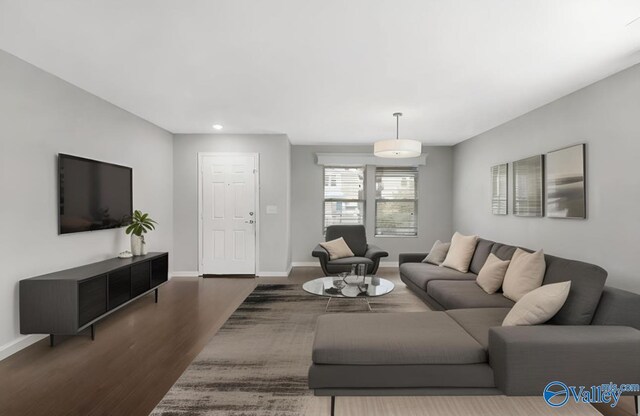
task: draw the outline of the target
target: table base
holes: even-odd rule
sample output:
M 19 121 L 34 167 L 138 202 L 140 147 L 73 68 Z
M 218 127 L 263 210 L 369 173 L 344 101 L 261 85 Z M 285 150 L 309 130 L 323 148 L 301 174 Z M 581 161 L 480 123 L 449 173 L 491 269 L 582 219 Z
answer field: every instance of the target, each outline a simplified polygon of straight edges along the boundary
M 358 298 L 364 300 L 367 306 L 369 312 L 372 312 L 372 309 L 370 305 L 368 297 L 360 297 Z M 327 312 L 330 304 L 333 298 L 335 297 L 329 297 L 325 308 L 325 312 Z M 359 299 L 357 298 L 350 298 L 345 297 L 339 299 L 350 299 L 348 300 L 355 299 Z

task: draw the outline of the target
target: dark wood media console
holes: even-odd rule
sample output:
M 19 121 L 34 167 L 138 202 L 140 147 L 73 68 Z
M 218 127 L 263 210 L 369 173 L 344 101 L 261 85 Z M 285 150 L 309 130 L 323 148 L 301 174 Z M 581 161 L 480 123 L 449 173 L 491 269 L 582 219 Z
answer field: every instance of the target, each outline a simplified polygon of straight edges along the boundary
M 90 327 L 92 339 L 94 339 L 94 324 L 111 313 L 129 303 L 153 291 L 155 292 L 155 301 L 158 302 L 158 287 L 168 281 L 168 253 L 149 253 L 149 254 L 126 259 L 115 258 L 75 268 L 48 274 L 19 281 L 20 333 L 25 334 L 49 334 L 52 347 L 54 342 L 54 335 L 75 335 Z

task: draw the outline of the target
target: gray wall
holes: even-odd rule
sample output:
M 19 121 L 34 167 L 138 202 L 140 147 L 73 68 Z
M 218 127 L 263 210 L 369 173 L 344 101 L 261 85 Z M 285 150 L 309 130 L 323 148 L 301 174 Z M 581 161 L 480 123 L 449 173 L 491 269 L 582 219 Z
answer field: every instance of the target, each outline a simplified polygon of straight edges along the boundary
M 455 169 L 454 180 L 454 228 L 465 233 L 476 233 L 489 239 L 536 248 L 542 248 L 548 253 L 595 263 L 609 271 L 608 283 L 614 286 L 640 292 L 640 279 L 637 269 L 640 250 L 640 175 L 637 170 L 640 151 L 640 64 L 623 71 L 456 146 L 454 152 Z M 567 220 L 544 218 L 523 218 L 512 216 L 493 216 L 490 211 L 490 191 L 489 166 L 547 152 L 581 142 L 587 142 L 587 220 Z
M 174 206 L 174 248 L 174 270 L 188 272 L 198 271 L 198 218 L 197 160 L 199 152 L 247 152 L 260 154 L 260 208 L 258 222 L 260 236 L 258 273 L 285 273 L 289 268 L 290 237 L 289 218 L 290 206 L 290 154 L 291 146 L 286 135 L 225 135 L 179 134 L 174 137 L 174 176 L 173 180 L 175 193 Z M 267 214 L 264 209 L 268 205 L 277 205 L 278 214 Z
M 452 233 L 452 177 L 453 173 L 452 156 L 453 152 L 451 147 L 423 147 L 423 152 L 428 154 L 426 166 L 420 166 L 418 184 L 418 237 L 374 237 L 375 219 L 375 204 L 369 203 L 375 196 L 375 179 L 373 175 L 373 168 L 369 170 L 366 187 L 367 196 L 366 221 L 369 242 L 387 250 L 390 256 L 382 261 L 397 262 L 399 253 L 405 252 L 428 251 L 435 240 L 439 239 L 449 241 Z M 323 167 L 316 164 L 315 153 L 372 153 L 372 146 L 315 146 L 293 145 L 292 150 L 292 254 L 294 263 L 318 261 L 311 256 L 312 250 L 318 242 L 323 241 Z
M 172 251 L 173 216 L 172 211 L 172 135 L 141 119 L 4 52 L 0 51 L 0 176 L 0 263 L 3 267 L 0 282 L 0 357 L 34 340 L 19 335 L 18 280 L 113 257 L 131 246 L 122 228 L 58 236 L 56 154 L 62 152 L 112 162 L 132 167 L 134 172 L 134 207 L 150 212 L 159 224 L 157 230 L 147 237 L 150 250 Z

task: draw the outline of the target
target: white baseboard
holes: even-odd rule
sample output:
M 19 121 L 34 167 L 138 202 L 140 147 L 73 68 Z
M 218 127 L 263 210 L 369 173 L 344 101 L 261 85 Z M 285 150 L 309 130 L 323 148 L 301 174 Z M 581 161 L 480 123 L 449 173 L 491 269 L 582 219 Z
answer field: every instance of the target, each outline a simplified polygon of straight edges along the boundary
M 257 272 L 256 275 L 258 277 L 287 277 L 289 276 L 289 272 L 285 271 L 278 271 L 274 272 Z
M 292 265 L 294 267 L 320 267 L 320 265 L 318 261 L 314 262 L 293 262 Z M 391 261 L 387 262 L 380 262 L 379 268 L 380 267 L 384 268 L 393 267 L 399 267 L 399 263 L 396 261 L 394 262 Z
M 320 267 L 320 265 L 318 261 L 314 261 L 316 262 L 292 262 L 292 267 Z
M 199 276 L 199 272 L 197 271 L 174 271 L 171 273 L 171 277 L 197 277 Z
M 0 360 L 4 360 L 6 358 L 27 347 L 47 337 L 47 335 L 42 335 L 34 334 L 32 335 L 28 335 L 22 336 L 15 340 L 4 345 L 0 346 Z

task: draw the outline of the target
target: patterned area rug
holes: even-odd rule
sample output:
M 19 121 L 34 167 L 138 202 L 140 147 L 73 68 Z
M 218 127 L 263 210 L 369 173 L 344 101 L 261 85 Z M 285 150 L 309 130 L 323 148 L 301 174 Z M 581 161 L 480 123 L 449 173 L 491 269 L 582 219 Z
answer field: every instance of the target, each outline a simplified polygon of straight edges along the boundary
M 325 313 L 326 299 L 305 293 L 299 284 L 261 284 L 253 291 L 196 358 L 154 410 L 151 415 L 207 415 L 248 416 L 303 415 L 313 395 L 307 386 L 307 373 L 311 360 L 311 349 L 316 318 Z M 369 300 L 373 313 L 396 311 L 423 311 L 428 310 L 424 303 L 406 289 L 405 285 L 395 278 L 396 287 L 390 294 Z M 329 312 L 366 312 L 366 305 L 362 299 L 340 299 L 331 301 Z

